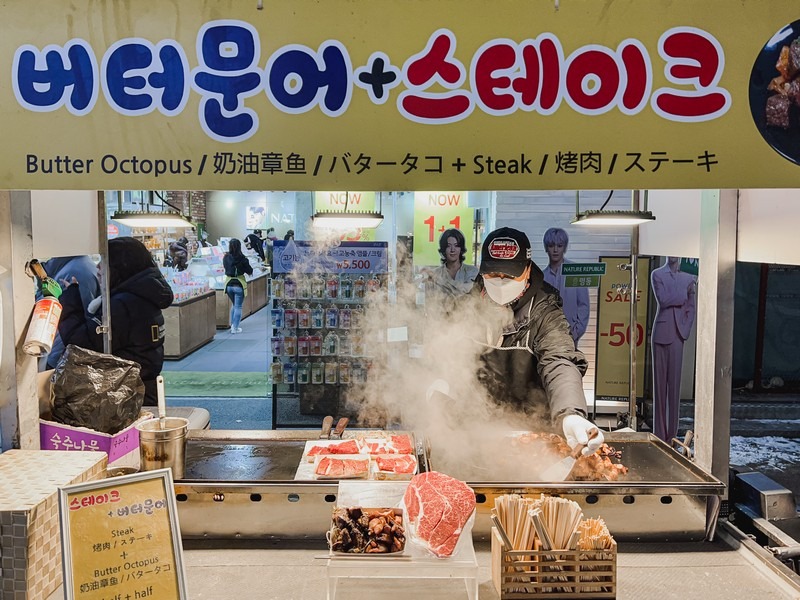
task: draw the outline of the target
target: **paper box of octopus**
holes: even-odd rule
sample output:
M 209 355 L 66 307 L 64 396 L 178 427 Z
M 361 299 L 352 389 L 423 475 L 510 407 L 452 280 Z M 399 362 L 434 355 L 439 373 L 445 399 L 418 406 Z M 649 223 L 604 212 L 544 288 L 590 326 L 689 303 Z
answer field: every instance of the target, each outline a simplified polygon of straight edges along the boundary
M 0 598 L 16 599 L 25 598 L 34 600 L 48 598 L 62 583 L 62 561 L 58 498 L 58 488 L 65 486 L 104 478 L 107 461 L 105 454 L 89 452 L 59 452 L 32 450 L 10 450 L 0 454 L 0 525 Z

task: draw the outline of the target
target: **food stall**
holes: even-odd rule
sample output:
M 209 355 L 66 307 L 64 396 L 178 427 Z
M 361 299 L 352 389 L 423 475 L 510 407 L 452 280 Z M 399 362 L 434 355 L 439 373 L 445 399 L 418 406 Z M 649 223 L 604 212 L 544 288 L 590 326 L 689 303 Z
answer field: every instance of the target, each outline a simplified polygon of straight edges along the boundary
M 576 499 L 586 511 L 606 514 L 621 534 L 635 540 L 712 537 L 727 478 L 733 285 L 739 189 L 795 185 L 796 166 L 762 117 L 768 89 L 757 85 L 752 116 L 746 96 L 753 59 L 774 51 L 767 42 L 785 28 L 795 8 L 786 0 L 698 9 L 692 2 L 615 2 L 599 7 L 583 0 L 533 4 L 526 2 L 357 3 L 358 12 L 312 2 L 276 2 L 265 15 L 259 3 L 225 7 L 222 32 L 214 27 L 219 7 L 198 8 L 182 0 L 170 12 L 147 5 L 107 3 L 113 17 L 94 28 L 91 5 L 78 2 L 51 11 L 72 26 L 31 29 L 29 13 L 13 3 L 1 9 L 8 31 L 2 43 L 20 77 L 6 87 L 0 107 L 11 138 L 27 141 L 2 147 L 6 189 L 36 190 L 158 186 L 187 189 L 284 189 L 473 189 L 477 190 L 703 188 L 700 256 L 708 283 L 698 293 L 702 330 L 699 339 L 696 462 L 691 462 L 644 433 L 609 434 L 608 441 L 621 449 L 633 478 L 600 485 L 594 482 L 532 482 L 529 478 L 497 479 L 483 475 L 492 462 L 454 473 L 473 486 L 479 506 L 504 493 L 536 494 L 546 491 Z M 320 432 L 300 431 L 191 434 L 186 477 L 174 483 L 186 540 L 259 538 L 275 541 L 280 554 L 284 538 L 298 537 L 313 547 L 327 529 L 339 488 L 334 480 L 295 480 L 306 443 Z M 27 328 L 32 299 L 22 265 L 35 255 L 31 232 L 31 192 L 0 191 L 0 300 L 3 306 L 0 369 L 5 386 L 0 404 L 2 447 L 38 448 L 38 403 L 33 392 L 36 361 L 15 351 Z M 286 569 L 289 555 L 218 551 L 207 565 L 195 554 L 192 587 L 221 597 L 239 594 L 230 572 L 258 560 L 291 579 L 286 597 L 317 591 L 322 565 Z M 696 554 L 677 578 L 702 587 L 707 569 L 731 557 L 732 547 L 722 544 Z M 148 57 L 154 70 L 138 69 L 148 81 L 135 102 L 116 51 Z M 441 468 L 442 456 L 415 435 L 415 456 L 420 470 Z M 40 64 L 58 63 L 63 95 L 42 93 Z M 98 81 L 65 76 L 67 51 L 89 73 L 112 79 L 100 97 Z M 265 273 L 254 278 L 248 315 L 267 303 Z M 229 72 L 247 89 L 223 102 L 216 95 L 225 76 Z M 765 585 L 766 577 L 752 562 L 738 560 L 736 576 Z M 146 19 L 153 42 L 134 39 L 128 24 Z M 227 301 L 216 286 L 217 327 L 227 327 Z M 486 511 L 479 508 L 474 531 L 479 539 L 487 537 Z M 77 135 L 87 129 L 120 132 L 95 145 L 99 135 Z M 358 39 L 350 47 L 335 38 L 352 40 L 354 13 L 358 13 Z M 300 558 L 312 563 L 318 547 L 301 549 Z M 631 555 L 646 558 L 647 547 L 631 545 Z M 172 95 L 153 91 L 177 79 Z M 106 231 L 106 217 L 94 215 L 98 231 Z M 273 589 L 287 590 L 286 581 L 276 576 Z M 314 81 L 318 93 L 294 84 Z M 264 569 L 258 568 L 257 586 L 263 587 Z M 599 37 L 587 46 L 585 31 Z

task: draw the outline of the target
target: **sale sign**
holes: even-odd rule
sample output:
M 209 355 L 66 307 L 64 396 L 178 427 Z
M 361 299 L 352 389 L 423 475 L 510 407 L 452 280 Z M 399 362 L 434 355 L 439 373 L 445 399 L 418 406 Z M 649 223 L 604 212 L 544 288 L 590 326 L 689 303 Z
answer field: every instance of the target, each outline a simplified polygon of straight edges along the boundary
M 437 191 L 415 192 L 414 217 L 414 253 L 413 260 L 415 266 L 437 266 L 442 263 L 439 251 L 439 240 L 443 232 L 451 228 L 460 230 L 466 241 L 466 252 L 464 263 L 473 264 L 473 254 L 472 247 L 474 224 L 474 209 L 467 206 L 467 192 Z
M 599 400 L 627 401 L 630 396 L 630 343 L 636 343 L 636 376 L 638 393 L 644 389 L 645 343 L 649 293 L 649 258 L 639 258 L 636 303 L 637 322 L 634 328 L 630 327 L 630 270 L 620 270 L 619 266 L 630 263 L 630 257 L 601 257 L 601 261 L 607 264 L 606 274 L 601 277 L 598 295 L 596 371 L 595 398 Z

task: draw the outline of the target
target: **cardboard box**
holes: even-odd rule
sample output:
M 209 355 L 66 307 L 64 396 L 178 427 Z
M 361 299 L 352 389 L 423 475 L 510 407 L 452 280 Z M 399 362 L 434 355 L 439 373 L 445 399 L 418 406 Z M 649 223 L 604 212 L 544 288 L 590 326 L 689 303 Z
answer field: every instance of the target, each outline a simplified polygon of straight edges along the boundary
M 138 452 L 139 446 L 139 431 L 135 428 L 137 424 L 153 417 L 151 412 L 142 411 L 139 418 L 128 427 L 113 435 L 108 434 L 82 427 L 74 427 L 64 424 L 40 418 L 40 444 L 42 450 L 93 451 L 105 452 L 108 456 L 108 463 L 112 464 L 132 452 Z
M 0 530 L 0 598 L 14 598 L 44 599 L 51 595 L 62 583 L 62 566 L 58 498 L 58 487 L 105 478 L 107 459 L 104 454 L 89 452 L 61 452 L 30 450 L 10 450 L 0 455 Z

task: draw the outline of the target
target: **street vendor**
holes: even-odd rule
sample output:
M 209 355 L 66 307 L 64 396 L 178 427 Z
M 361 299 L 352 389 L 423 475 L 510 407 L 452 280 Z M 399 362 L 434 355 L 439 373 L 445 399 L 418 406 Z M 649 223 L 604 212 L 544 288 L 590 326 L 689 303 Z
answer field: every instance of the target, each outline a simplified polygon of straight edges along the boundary
M 544 281 L 543 272 L 531 261 L 531 247 L 527 234 L 505 226 L 490 233 L 483 244 L 480 268 L 479 288 L 482 300 L 499 310 L 510 311 L 505 322 L 510 324 L 487 332 L 486 340 L 479 342 L 487 347 L 481 358 L 480 381 L 498 400 L 511 403 L 527 413 L 549 417 L 554 426 L 560 426 L 570 447 L 575 448 L 577 444 L 587 445 L 583 454 L 593 453 L 604 442 L 602 433 L 589 440 L 589 434 L 596 426 L 587 419 L 587 410 L 582 383 L 587 364 L 584 354 L 577 350 L 556 289 Z

